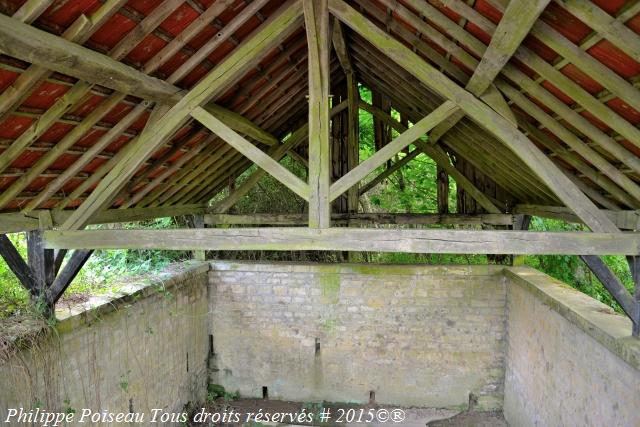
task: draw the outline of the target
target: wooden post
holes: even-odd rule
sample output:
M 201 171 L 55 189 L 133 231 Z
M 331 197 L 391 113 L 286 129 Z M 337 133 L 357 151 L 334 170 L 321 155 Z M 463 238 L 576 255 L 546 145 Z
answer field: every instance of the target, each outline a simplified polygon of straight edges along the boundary
M 358 84 L 353 73 L 347 73 L 348 109 L 348 127 L 347 150 L 347 166 L 349 171 L 353 170 L 359 163 L 359 99 Z M 347 191 L 347 211 L 354 214 L 358 211 L 359 199 L 359 194 L 358 183 Z
M 303 5 L 308 46 L 309 80 L 309 185 L 310 189 L 309 204 L 309 226 L 313 228 L 330 228 L 330 202 L 329 197 L 330 175 L 329 112 L 329 21 L 328 0 L 303 0 Z
M 531 222 L 532 216 L 524 214 L 526 215 L 514 215 L 514 218 L 512 228 L 514 230 L 520 230 L 525 231 L 529 229 Z M 525 255 L 516 255 L 512 257 L 512 265 L 516 266 L 525 264 Z
M 634 284 L 634 293 L 633 297 L 636 303 L 635 319 L 633 322 L 633 328 L 632 335 L 637 338 L 640 337 L 640 256 L 628 256 L 627 259 L 630 268 L 631 274 Z
M 202 214 L 193 215 L 193 228 L 200 229 L 205 228 L 204 217 Z M 193 250 L 192 255 L 193 259 L 199 261 L 206 261 L 206 252 L 203 250 Z
M 437 201 L 438 213 L 443 214 L 449 214 L 449 177 L 447 173 L 441 166 L 437 166 Z
M 27 232 L 27 243 L 28 265 L 35 280 L 35 286 L 31 291 L 31 297 L 33 302 L 42 310 L 42 314 L 46 317 L 50 317 L 53 313 L 53 302 L 46 299 L 46 290 L 52 285 L 55 278 L 54 251 L 51 249 L 45 249 L 43 241 L 43 230 L 39 229 Z

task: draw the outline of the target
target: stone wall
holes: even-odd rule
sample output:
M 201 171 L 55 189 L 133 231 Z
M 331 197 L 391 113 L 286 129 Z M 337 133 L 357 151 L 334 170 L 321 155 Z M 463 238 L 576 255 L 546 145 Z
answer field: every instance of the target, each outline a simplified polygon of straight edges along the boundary
M 513 268 L 505 272 L 508 279 L 508 341 L 504 407 L 505 418 L 513 426 L 640 426 L 640 340 L 630 337 L 631 323 L 627 318 L 613 313 L 607 306 L 535 270 L 526 268 Z
M 170 412 L 180 412 L 188 401 L 202 401 L 206 394 L 208 342 L 207 299 L 207 264 L 202 264 L 163 282 L 138 286 L 137 291 L 61 321 L 47 339 L 40 342 L 35 349 L 18 353 L 6 363 L 0 365 L 0 418 L 4 423 L 7 409 L 23 407 L 27 410 L 39 406 L 50 411 L 80 410 L 85 407 L 97 412 L 105 410 L 115 413 L 141 412 L 150 416 L 150 410 L 157 408 Z
M 471 393 L 477 396 L 480 408 L 498 408 L 502 406 L 505 362 L 505 283 L 500 266 L 411 266 L 264 264 L 215 262 L 210 273 L 210 308 L 219 383 L 246 396 L 262 397 L 263 387 L 267 387 L 269 397 L 301 401 L 321 400 L 367 402 L 372 391 L 378 403 L 455 408 L 467 407 Z

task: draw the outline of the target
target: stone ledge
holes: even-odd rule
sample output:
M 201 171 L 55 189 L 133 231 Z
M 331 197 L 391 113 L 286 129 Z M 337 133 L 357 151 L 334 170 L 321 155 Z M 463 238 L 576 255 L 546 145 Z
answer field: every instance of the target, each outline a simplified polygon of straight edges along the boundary
M 71 308 L 71 312 L 66 308 L 56 312 L 58 321 L 54 327 L 59 332 L 68 331 L 90 323 L 101 316 L 119 309 L 135 300 L 147 298 L 159 292 L 157 285 L 162 285 L 164 290 L 168 290 L 191 278 L 207 273 L 210 269 L 209 263 L 199 261 L 188 266 L 186 270 L 170 275 L 165 279 L 157 279 L 147 282 L 143 279 L 123 286 L 119 292 L 98 296 L 93 296 L 86 302 Z
M 504 274 L 512 282 L 522 287 L 533 294 L 545 304 L 576 326 L 633 367 L 640 370 L 640 339 L 631 337 L 632 323 L 627 317 L 616 313 L 608 306 L 582 293 L 566 284 L 530 267 L 512 267 L 504 269 Z
M 431 276 L 438 275 L 479 276 L 485 277 L 489 275 L 501 276 L 505 266 L 493 265 L 431 265 L 409 264 L 370 264 L 348 263 L 300 263 L 292 264 L 288 262 L 271 262 L 267 263 L 256 261 L 232 261 L 216 260 L 210 262 L 211 271 L 269 272 L 298 273 L 355 274 L 368 274 L 375 275 L 379 274 L 394 275 L 427 275 Z

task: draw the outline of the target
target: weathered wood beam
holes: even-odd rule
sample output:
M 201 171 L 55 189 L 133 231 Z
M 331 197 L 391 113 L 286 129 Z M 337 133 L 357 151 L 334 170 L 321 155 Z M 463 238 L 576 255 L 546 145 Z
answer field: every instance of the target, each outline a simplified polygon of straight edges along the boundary
M 346 75 L 352 74 L 354 70 L 352 66 L 348 48 L 342 25 L 339 20 L 333 17 L 333 24 L 332 43 L 337 56 L 341 66 Z
M 176 90 L 175 86 L 161 80 L 151 77 L 106 56 L 6 16 L 0 14 L 0 52 L 7 55 L 53 70 L 75 77 L 81 80 L 147 99 L 164 103 L 171 102 L 176 102 L 180 99 L 180 95 Z
M 52 4 L 54 0 L 27 0 L 12 16 L 12 18 L 28 24 L 32 23 L 36 19 Z
M 0 254 L 8 266 L 18 279 L 25 289 L 31 292 L 35 292 L 37 288 L 37 280 L 33 273 L 8 237 L 4 234 L 0 234 Z
M 637 316 L 637 320 L 634 324 L 632 335 L 636 337 L 640 337 L 640 257 L 636 256 L 627 256 L 627 259 L 629 266 L 632 278 L 634 285 L 634 293 L 633 297 L 635 301 L 637 310 L 638 310 Z
M 183 30 L 169 43 L 159 52 L 146 62 L 143 68 L 143 73 L 151 74 L 177 53 L 182 47 L 203 30 L 215 19 L 229 7 L 234 3 L 234 0 L 221 0 L 215 2 L 215 4 L 208 8 L 196 19 L 192 22 Z
M 4 120 L 9 112 L 14 111 L 23 101 L 27 99 L 32 89 L 36 87 L 53 73 L 49 69 L 36 65 L 32 65 L 26 70 L 22 71 L 14 82 L 0 94 L 0 121 Z M 128 1 L 126 0 L 111 0 L 106 2 L 88 17 L 82 15 L 75 20 L 61 35 L 62 38 L 75 42 L 81 45 L 99 28 Z
M 158 218 L 203 213 L 206 207 L 205 205 L 192 205 L 186 205 L 146 208 L 112 209 L 100 212 L 90 218 L 88 224 L 98 224 L 132 222 L 141 221 Z M 53 227 L 60 227 L 71 215 L 72 211 L 52 211 L 43 210 L 39 211 L 32 211 L 27 214 L 20 212 L 0 214 L 0 234 L 13 233 L 25 231 L 35 230 L 41 227 L 39 217 L 41 213 L 50 213 Z
M 197 108 L 191 112 L 191 115 L 234 148 L 267 172 L 277 180 L 286 186 L 303 199 L 308 200 L 309 196 L 309 185 L 303 181 L 263 151 L 243 138 L 222 122 L 202 108 Z
M 466 87 L 468 91 L 479 97 L 488 89 L 493 81 L 516 51 L 550 0 L 537 0 L 533 1 L 523 0 L 512 0 L 506 9 L 492 37 L 489 45 L 481 59 Z M 458 114 L 434 129 L 432 142 L 435 142 L 458 122 L 464 115 Z M 409 4 L 415 6 L 419 1 L 411 0 Z
M 133 49 L 149 34 L 177 9 L 186 0 L 168 0 L 162 2 L 156 7 L 137 25 L 122 38 L 109 52 L 109 56 L 116 59 L 120 59 L 124 57 Z
M 342 228 L 313 229 L 309 228 L 241 228 L 243 229 L 114 230 L 45 231 L 45 247 L 51 249 L 122 249 L 205 250 L 327 250 L 426 253 L 489 254 L 545 254 L 640 255 L 640 237 L 637 233 L 547 232 L 436 230 L 401 229 L 397 230 Z
M 621 23 L 601 9 L 591 1 L 577 0 L 563 0 L 556 2 L 562 7 L 592 28 L 620 49 L 629 55 L 635 60 L 640 62 L 640 37 L 628 27 Z
M 353 72 L 347 74 L 347 99 L 348 103 L 347 122 L 348 131 L 347 140 L 347 170 L 351 171 L 356 168 L 359 163 L 359 150 L 360 146 L 359 135 L 359 94 L 358 83 Z M 347 189 L 347 210 L 350 212 L 357 212 L 359 207 L 359 199 L 360 193 L 358 187 L 360 186 L 357 184 Z
M 330 188 L 330 201 L 334 200 L 343 193 L 361 180 L 378 167 L 390 159 L 400 151 L 416 141 L 452 114 L 456 112 L 459 108 L 456 104 L 450 101 L 446 102 L 404 132 L 388 144 L 380 149 L 373 155 L 335 182 Z
M 341 0 L 329 0 L 330 9 L 339 19 L 360 34 L 425 85 L 448 99 L 455 99 L 459 106 L 476 122 L 496 136 L 528 165 L 548 187 L 594 231 L 617 232 L 617 227 L 605 216 L 597 208 L 528 138 L 515 128 L 508 121 L 470 93 L 461 88 L 405 46 L 383 31 L 361 14 Z M 511 253 L 509 250 L 502 253 Z
M 51 285 L 46 291 L 46 300 L 54 304 L 58 301 L 64 292 L 75 278 L 92 254 L 94 250 L 75 250 L 67 262 L 62 270 L 57 276 Z
M 633 330 L 638 332 L 640 321 L 640 306 L 614 273 L 610 269 L 599 256 L 593 255 L 580 255 L 580 257 L 598 279 L 605 287 L 618 303 L 623 310 L 631 319 L 634 325 Z
M 513 221 L 513 215 L 507 214 L 489 214 L 473 215 L 451 214 L 404 214 L 382 213 L 332 213 L 331 218 L 333 225 L 376 225 L 385 224 L 410 225 L 511 225 Z M 255 225 L 304 226 L 309 222 L 304 214 L 227 214 L 214 213 L 204 215 L 204 222 L 209 225 Z
M 183 79 L 186 75 L 203 61 L 216 49 L 224 43 L 228 41 L 230 37 L 250 19 L 256 15 L 259 11 L 269 0 L 255 0 L 247 5 L 211 39 L 202 46 L 170 75 L 167 81 L 171 83 L 176 83 Z M 223 1 L 217 2 L 209 8 L 211 9 L 218 8 L 224 5 L 232 6 L 233 1 Z
M 329 46 L 330 42 L 329 13 L 327 0 L 302 0 L 303 4 L 306 34 L 308 46 L 309 128 L 309 185 L 310 189 L 309 202 L 309 226 L 313 228 L 326 228 L 330 226 L 330 215 L 331 207 L 329 195 L 331 158 L 330 153 L 330 122 L 329 115 L 330 101 L 329 97 L 330 83 L 330 75 L 329 71 L 330 53 Z
M 584 223 L 569 208 L 556 206 L 546 206 L 521 204 L 514 207 L 513 214 L 525 214 L 547 218 L 561 220 L 573 223 Z M 602 212 L 609 217 L 612 222 L 620 229 L 625 230 L 640 230 L 640 211 L 636 210 L 604 210 L 603 208 Z
M 249 37 L 207 75 L 165 115 L 163 120 L 144 137 L 137 140 L 125 158 L 112 169 L 83 203 L 64 224 L 64 228 L 69 229 L 81 228 L 94 213 L 102 209 L 123 186 L 147 158 L 187 121 L 192 111 L 208 101 L 218 93 L 226 88 L 239 75 L 258 63 L 272 48 L 276 46 L 295 28 L 300 24 L 301 12 L 298 1 L 288 1 Z
M 263 144 L 270 146 L 277 145 L 279 142 L 277 138 L 254 123 L 250 120 L 239 114 L 213 103 L 209 103 L 203 107 L 203 109 L 220 120 L 232 129 Z

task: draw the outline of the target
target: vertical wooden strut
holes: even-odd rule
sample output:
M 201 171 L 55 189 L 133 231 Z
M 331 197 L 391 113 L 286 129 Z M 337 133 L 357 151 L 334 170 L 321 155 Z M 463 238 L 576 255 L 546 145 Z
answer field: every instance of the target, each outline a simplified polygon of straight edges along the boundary
M 309 226 L 313 228 L 330 228 L 330 205 L 329 196 L 330 174 L 329 113 L 329 43 L 330 39 L 329 26 L 328 0 L 303 0 L 303 6 L 309 54 L 308 58 L 309 78 L 309 185 L 310 189 L 309 204 Z
M 359 163 L 359 100 L 358 85 L 353 72 L 347 74 L 348 106 L 348 130 L 347 153 L 347 163 L 349 171 L 353 170 Z M 349 212 L 353 213 L 358 211 L 359 197 L 358 183 L 347 191 L 347 207 Z

